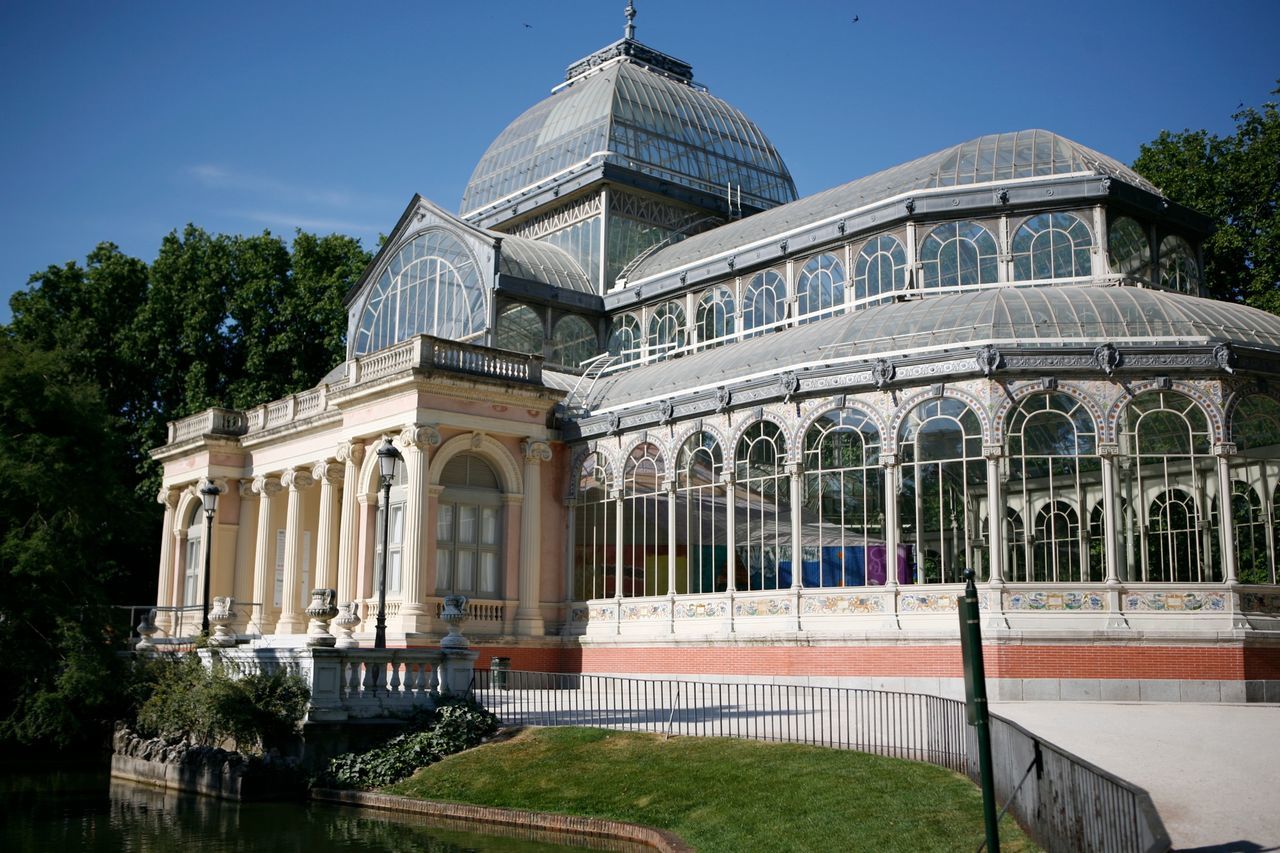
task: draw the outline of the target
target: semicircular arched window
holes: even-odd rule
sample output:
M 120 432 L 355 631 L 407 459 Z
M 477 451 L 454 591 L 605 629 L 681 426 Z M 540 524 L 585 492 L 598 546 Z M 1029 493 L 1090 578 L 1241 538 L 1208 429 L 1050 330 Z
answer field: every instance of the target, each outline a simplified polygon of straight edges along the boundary
M 875 423 L 866 412 L 853 406 L 827 411 L 811 425 L 804 436 L 804 505 L 806 558 L 802 561 L 802 586 L 811 587 L 883 585 L 888 577 L 885 546 L 883 469 L 880 464 L 881 435 Z
M 1113 273 L 1135 277 L 1144 281 L 1149 280 L 1152 249 L 1145 228 L 1135 220 L 1129 217 L 1118 217 L 1111 223 L 1108 235 L 1108 250 Z
M 789 474 L 784 470 L 787 456 L 785 439 L 781 429 L 771 421 L 761 420 L 748 427 L 737 443 L 734 458 L 737 496 L 734 511 L 736 566 L 735 586 L 740 590 L 760 590 L 791 587 L 791 554 Z
M 495 344 L 497 348 L 528 354 L 542 354 L 544 336 L 542 319 L 533 308 L 522 304 L 510 304 L 502 309 L 497 317 L 496 326 Z
M 685 313 L 679 302 L 671 301 L 657 307 L 650 316 L 648 333 L 649 355 L 661 356 L 683 347 L 686 341 Z
M 927 288 L 935 288 L 992 284 L 998 282 L 997 251 L 996 241 L 988 230 L 975 221 L 943 223 L 930 231 L 921 244 L 920 253 L 923 269 L 923 285 Z
M 1198 292 L 1200 285 L 1200 270 L 1191 246 L 1184 238 L 1174 235 L 1168 235 L 1161 241 L 1159 263 L 1161 286 L 1178 292 L 1194 294 Z
M 432 229 L 415 237 L 396 254 L 383 270 L 366 296 L 353 339 L 352 356 L 374 352 L 419 334 L 454 340 L 470 339 L 484 332 L 487 309 L 486 295 L 475 259 L 463 243 L 449 231 Z
M 502 496 L 499 478 L 489 463 L 476 454 L 462 453 L 447 461 L 440 476 L 440 485 L 444 487 L 437 504 L 436 526 L 437 589 L 438 593 L 454 593 L 488 599 L 500 598 L 502 590 Z
M 735 333 L 735 300 L 732 290 L 727 287 L 719 286 L 705 292 L 699 300 L 696 319 L 698 342 L 708 346 L 717 346 L 725 342 L 727 338 Z
M 724 468 L 723 452 L 717 439 L 708 432 L 698 431 L 685 440 L 678 453 L 675 482 L 676 553 L 685 555 L 683 571 L 677 561 L 676 593 L 694 593 L 723 592 L 727 587 L 729 560 L 726 532 L 728 524 L 726 490 L 723 480 Z
M 1090 255 L 1092 240 L 1089 229 L 1079 217 L 1069 213 L 1051 213 L 1031 217 L 1016 230 L 1013 237 L 1012 250 L 1015 281 L 1025 281 L 1089 276 L 1092 272 Z
M 830 316 L 843 310 L 845 298 L 845 277 L 844 266 L 833 254 L 822 254 L 809 260 L 801 269 L 797 285 L 799 323 L 810 322 L 824 316 Z
M 867 303 L 872 304 L 889 299 L 893 291 L 905 289 L 906 269 L 906 253 L 902 243 L 890 234 L 874 237 L 863 245 L 854 263 L 854 304 Z
M 575 315 L 566 315 L 557 320 L 553 329 L 549 361 L 554 364 L 575 369 L 579 368 L 583 362 L 598 354 L 598 341 L 594 326 L 583 317 Z
M 748 337 L 760 334 L 773 324 L 785 319 L 787 292 L 786 282 L 780 274 L 771 269 L 754 275 L 748 284 L 744 298 L 743 327 Z
M 573 597 L 576 602 L 606 597 L 613 592 L 616 578 L 616 552 L 613 544 L 616 540 L 616 516 L 613 499 L 610 493 L 613 481 L 606 457 L 597 451 L 588 454 L 581 465 L 572 504 L 573 520 Z
M 621 363 L 628 363 L 636 360 L 640 357 L 643 340 L 643 335 L 638 318 L 631 314 L 624 314 L 615 318 L 611 325 L 607 344 L 608 352 L 612 355 Z

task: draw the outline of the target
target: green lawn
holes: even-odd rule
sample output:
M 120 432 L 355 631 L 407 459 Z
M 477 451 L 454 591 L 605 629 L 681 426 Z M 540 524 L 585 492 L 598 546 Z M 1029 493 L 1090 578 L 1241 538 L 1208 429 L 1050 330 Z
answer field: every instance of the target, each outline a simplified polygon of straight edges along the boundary
M 700 851 L 885 851 L 976 850 L 983 837 L 980 791 L 966 777 L 929 765 L 835 749 L 726 739 L 678 738 L 586 728 L 527 729 L 511 740 L 490 744 L 449 757 L 384 790 L 413 797 L 618 819 L 675 831 Z M 1002 848 L 1012 851 L 1036 849 L 1006 816 L 1001 825 Z

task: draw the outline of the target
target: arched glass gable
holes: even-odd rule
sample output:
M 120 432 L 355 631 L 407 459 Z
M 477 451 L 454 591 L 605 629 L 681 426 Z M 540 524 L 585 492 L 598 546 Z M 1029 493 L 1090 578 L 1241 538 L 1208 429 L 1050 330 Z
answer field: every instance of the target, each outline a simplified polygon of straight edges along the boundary
M 920 255 L 923 267 L 923 283 L 925 287 L 934 288 L 963 286 L 994 283 L 998 282 L 997 251 L 996 241 L 988 230 L 976 222 L 962 221 L 942 224 L 931 230 L 920 245 Z
M 1090 254 L 1092 242 L 1090 231 L 1081 219 L 1070 213 L 1053 213 L 1034 216 L 1021 225 L 1014 234 L 1012 245 L 1015 280 L 1021 281 L 1089 276 L 1091 272 Z
M 890 235 L 879 235 L 863 245 L 854 263 L 854 303 L 874 303 L 890 297 L 893 291 L 905 288 L 906 268 L 906 253 L 901 241 Z
M 640 356 L 643 342 L 643 334 L 639 320 L 634 314 L 624 314 L 615 318 L 612 323 L 607 344 L 608 352 L 612 355 L 621 363 L 626 363 L 637 360 Z
M 1108 238 L 1108 248 L 1111 262 L 1112 272 L 1145 280 L 1149 280 L 1152 251 L 1145 227 L 1130 217 L 1119 217 L 1111 223 Z
M 1194 294 L 1198 292 L 1200 285 L 1200 273 L 1194 250 L 1186 240 L 1173 234 L 1164 238 L 1160 244 L 1160 284 L 1164 287 L 1178 292 Z
M 809 260 L 801 269 L 797 285 L 798 313 L 803 323 L 818 317 L 807 317 L 822 311 L 828 316 L 833 313 L 830 309 L 843 307 L 845 300 L 845 277 L 844 266 L 833 254 L 822 254 Z
M 484 332 L 486 316 L 486 296 L 475 258 L 456 236 L 442 229 L 431 229 L 415 237 L 394 256 L 379 276 L 366 297 L 354 335 L 352 355 L 358 356 L 385 348 L 419 333 L 452 340 L 465 340 Z
M 750 281 L 744 297 L 743 324 L 744 331 L 760 334 L 773 324 L 786 318 L 787 285 L 782 276 L 773 270 L 757 273 Z
M 696 318 L 698 341 L 704 343 L 716 341 L 724 344 L 724 338 L 733 335 L 735 328 L 735 301 L 733 293 L 729 288 L 721 286 L 707 291 L 702 296 L 698 304 Z
M 659 306 L 650 316 L 648 335 L 650 355 L 662 355 L 683 347 L 686 340 L 685 315 L 683 309 L 678 302 L 672 301 Z
M 543 350 L 543 320 L 532 307 L 521 304 L 511 304 L 502 309 L 497 319 L 496 346 L 501 349 L 530 354 L 541 354 Z
M 557 320 L 553 329 L 549 361 L 554 364 L 577 369 L 583 362 L 598 354 L 598 343 L 596 331 L 592 324 L 581 316 L 573 315 L 566 315 Z

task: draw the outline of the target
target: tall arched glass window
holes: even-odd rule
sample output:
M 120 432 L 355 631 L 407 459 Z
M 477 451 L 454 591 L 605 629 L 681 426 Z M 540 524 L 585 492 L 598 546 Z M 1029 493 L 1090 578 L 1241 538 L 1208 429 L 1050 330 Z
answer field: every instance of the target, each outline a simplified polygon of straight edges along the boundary
M 650 315 L 648 333 L 649 355 L 661 356 L 683 347 L 686 341 L 685 311 L 677 301 L 670 301 L 657 307 Z
M 1121 492 L 1126 504 L 1146 514 L 1137 526 L 1138 541 L 1126 541 L 1123 550 L 1141 562 L 1130 570 L 1129 580 L 1161 582 L 1207 582 L 1221 580 L 1221 567 L 1211 561 L 1217 531 L 1199 525 L 1211 500 L 1216 499 L 1216 459 L 1210 453 L 1210 431 L 1206 415 L 1190 398 L 1170 390 L 1142 393 L 1131 401 L 1122 416 Z M 1131 537 L 1134 532 L 1120 531 Z
M 803 323 L 841 312 L 845 301 L 845 275 L 843 266 L 833 254 L 822 254 L 807 261 L 800 271 L 797 288 L 799 322 Z
M 601 454 L 594 452 L 587 455 L 578 473 L 577 488 L 572 505 L 573 517 L 573 599 L 580 601 L 614 596 L 616 556 L 616 517 L 613 500 L 609 492 L 612 482 L 607 463 Z
M 1096 427 L 1085 406 L 1069 395 L 1055 392 L 1033 395 L 1021 403 L 1011 414 L 1008 427 L 1008 481 L 1005 500 L 1034 521 L 1033 537 L 1021 545 L 1026 550 L 1020 561 L 1009 560 L 1008 580 L 1061 582 L 1102 581 L 1102 564 L 1088 559 L 1088 551 L 1081 539 L 1081 509 L 1102 497 L 1101 462 L 1097 454 Z M 1069 528 L 1076 540 L 1073 544 L 1060 542 L 1062 531 Z M 1014 574 L 1013 566 L 1030 567 L 1031 575 Z
M 583 362 L 598 354 L 598 341 L 594 325 L 583 317 L 575 315 L 566 315 L 557 320 L 553 329 L 549 362 L 565 367 L 578 369 Z
M 1149 282 L 1152 251 L 1146 228 L 1132 218 L 1121 216 L 1112 221 L 1108 235 L 1108 250 L 1113 273 L 1134 277 Z
M 608 351 L 621 363 L 628 363 L 636 360 L 640 357 L 643 343 L 643 335 L 638 318 L 631 314 L 624 314 L 615 318 L 611 325 L 608 343 Z
M 1168 235 L 1161 241 L 1159 261 L 1160 275 L 1160 283 L 1163 287 L 1179 292 L 1193 294 L 1198 293 L 1200 285 L 1200 272 L 1194 250 L 1186 240 L 1176 235 Z
M 1232 484 L 1231 505 L 1234 547 L 1237 577 L 1240 583 L 1253 584 L 1272 583 L 1272 567 L 1268 544 L 1268 525 L 1263 503 L 1258 491 L 1249 483 L 1235 479 Z M 1219 525 L 1218 504 L 1214 503 L 1210 521 L 1215 526 Z M 1222 556 L 1215 550 L 1214 561 L 1218 562 Z
M 806 432 L 804 443 L 804 484 L 802 572 L 802 586 L 809 587 L 884 585 L 890 566 L 884 534 L 884 486 L 880 455 L 881 437 L 877 426 L 865 412 L 852 406 L 824 413 Z
M 967 221 L 944 223 L 931 230 L 920 245 L 920 258 L 923 269 L 923 285 L 927 288 L 952 287 L 994 283 L 998 282 L 997 249 L 996 241 L 988 230 L 976 222 Z
M 667 494 L 663 483 L 664 461 L 660 450 L 654 444 L 646 442 L 636 446 L 627 457 L 623 474 L 623 555 L 621 595 L 625 597 L 664 595 L 668 592 Z
M 677 459 L 676 480 L 676 592 L 693 594 L 724 591 L 727 587 L 729 559 L 727 548 L 727 504 L 725 487 L 723 483 L 724 463 L 722 450 L 714 436 L 706 432 L 696 432 L 682 443 Z
M 743 328 L 748 337 L 763 333 L 764 328 L 786 319 L 786 309 L 787 289 L 785 280 L 775 271 L 770 270 L 758 273 L 751 278 L 744 295 Z
M 1021 281 L 1090 276 L 1091 272 L 1091 233 L 1081 218 L 1069 213 L 1051 213 L 1031 217 L 1015 231 L 1012 242 L 1014 280 Z
M 978 520 L 987 495 L 981 426 L 977 416 L 961 401 L 946 397 L 928 400 L 915 407 L 899 428 L 902 481 L 898 491 L 900 540 L 908 549 L 906 556 L 914 565 L 913 580 L 922 583 L 960 583 L 964 568 L 972 568 L 985 577 L 985 569 L 976 545 L 980 540 Z
M 498 315 L 495 342 L 497 348 L 523 353 L 541 355 L 543 351 L 544 332 L 542 319 L 534 309 L 526 305 L 513 303 L 502 308 Z
M 203 554 L 202 547 L 204 528 L 203 504 L 197 502 L 190 516 L 186 532 L 186 539 L 184 559 L 184 577 L 182 605 L 189 607 L 200 603 L 203 566 Z
M 474 257 L 457 237 L 443 229 L 433 229 L 417 236 L 397 253 L 380 275 L 366 297 L 354 335 L 352 353 L 356 356 L 379 350 L 418 334 L 426 334 L 453 340 L 469 339 L 483 333 L 486 321 L 486 295 Z
M 737 561 L 735 567 L 736 588 L 744 590 L 771 590 L 791 587 L 790 496 L 788 477 L 785 471 L 786 449 L 784 436 L 778 426 L 769 421 L 758 421 L 747 429 L 739 440 L 735 452 L 735 545 Z
M 906 283 L 906 253 L 901 241 L 890 235 L 879 235 L 863 245 L 854 263 L 853 298 L 855 304 L 862 303 L 873 304 L 891 299 L 894 291 L 904 290 Z
M 1262 500 L 1270 500 L 1280 482 L 1280 402 L 1264 394 L 1252 394 L 1241 400 L 1233 410 L 1231 420 L 1231 437 L 1237 451 L 1230 464 L 1231 473 L 1236 485 L 1235 492 L 1249 488 Z M 1259 516 L 1264 523 L 1270 520 L 1270 534 L 1264 535 L 1263 542 L 1266 547 L 1260 550 L 1252 545 L 1256 540 L 1251 540 L 1250 557 L 1243 556 L 1240 530 L 1236 532 L 1237 550 L 1237 577 L 1241 583 L 1277 583 L 1276 555 L 1280 528 L 1273 520 L 1278 509 L 1273 499 L 1270 512 L 1265 505 L 1259 508 Z M 1241 522 L 1242 502 L 1233 496 L 1233 518 L 1238 526 Z
M 398 464 L 389 494 L 389 502 L 384 502 L 386 494 L 381 488 L 377 492 L 377 503 L 378 509 L 375 526 L 374 555 L 376 571 L 385 565 L 387 595 L 400 595 L 402 576 L 402 557 L 405 527 L 405 513 L 408 495 L 406 465 Z M 387 537 L 387 558 L 385 564 L 382 558 L 383 538 L 382 527 L 389 516 L 390 524 Z M 278 588 L 283 589 L 283 564 L 281 556 L 278 572 Z M 284 531 L 279 530 L 278 537 L 283 543 Z
M 698 339 L 699 343 L 710 346 L 719 345 L 735 332 L 735 300 L 731 288 L 719 286 L 706 291 L 699 300 L 696 319 Z
M 437 503 L 437 591 L 442 594 L 453 593 L 488 599 L 502 598 L 502 528 L 500 483 L 491 466 L 478 455 L 463 452 L 445 463 L 439 482 L 444 487 Z
M 1027 539 L 1025 527 L 1021 514 L 1011 507 L 1006 507 L 1004 532 L 1007 551 L 1007 564 L 1004 570 L 1009 579 L 1028 577 L 1027 560 Z

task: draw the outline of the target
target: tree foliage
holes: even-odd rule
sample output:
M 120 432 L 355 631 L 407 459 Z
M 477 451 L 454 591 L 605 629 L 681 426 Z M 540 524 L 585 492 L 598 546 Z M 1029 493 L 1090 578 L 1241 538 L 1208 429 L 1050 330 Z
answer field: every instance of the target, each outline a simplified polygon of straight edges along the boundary
M 1165 191 L 1172 199 L 1212 217 L 1218 230 L 1205 244 L 1205 280 L 1215 295 L 1280 314 L 1280 114 L 1274 101 L 1257 108 L 1244 108 L 1235 114 L 1236 131 L 1220 137 L 1205 130 L 1188 130 L 1178 133 L 1162 132 L 1155 140 L 1142 146 L 1133 168 Z

